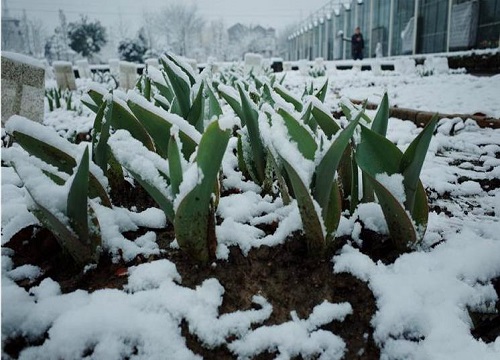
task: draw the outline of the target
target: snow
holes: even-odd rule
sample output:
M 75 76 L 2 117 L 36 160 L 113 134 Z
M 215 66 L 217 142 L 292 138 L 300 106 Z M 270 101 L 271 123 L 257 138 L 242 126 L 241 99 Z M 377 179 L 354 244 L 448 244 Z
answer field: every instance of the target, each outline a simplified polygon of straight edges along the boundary
M 192 163 L 183 174 L 183 179 L 179 187 L 179 192 L 175 198 L 174 203 L 174 210 L 175 212 L 182 201 L 197 185 L 201 184 L 204 175 L 202 170 L 197 163 Z
M 376 180 L 386 188 L 397 200 L 400 204 L 404 206 L 404 202 L 406 201 L 406 196 L 403 183 L 404 178 L 402 174 L 395 174 L 389 175 L 386 173 L 376 174 Z M 479 184 L 475 183 L 476 184 L 479 186 Z
M 87 134 L 93 127 L 94 120 L 92 116 L 89 116 L 90 110 L 84 110 L 80 107 L 82 110 L 82 115 L 78 115 L 77 113 L 71 113 L 64 109 L 60 108 L 45 114 L 44 124 L 53 128 L 57 131 L 58 135 L 67 139 L 73 139 L 79 134 Z M 89 96 L 84 100 L 92 105 L 93 100 Z M 68 115 L 70 115 L 71 121 L 68 121 Z
M 221 198 L 218 212 L 224 219 L 221 225 L 216 228 L 216 233 L 218 241 L 217 256 L 220 259 L 227 259 L 228 253 L 228 246 L 232 246 L 237 245 L 245 255 L 254 247 L 259 247 L 263 245 L 272 246 L 284 243 L 289 235 L 294 231 L 302 229 L 302 222 L 296 201 L 284 207 L 280 199 L 273 202 L 269 196 L 262 198 L 257 194 L 249 192 L 242 194 L 237 194 Z M 280 221 L 278 227 L 274 233 L 266 235 L 260 228 L 256 227 L 261 224 L 268 224 L 276 221 Z M 243 205 L 248 209 L 247 215 L 243 213 L 235 208 Z
M 221 130 L 232 130 L 235 126 L 240 126 L 240 122 L 238 118 L 232 114 L 224 114 L 220 116 L 219 121 L 218 123 Z
M 69 189 L 67 185 L 58 185 L 54 182 L 42 171 L 46 170 L 37 166 L 40 161 L 36 158 L 27 155 L 27 153 L 15 147 L 7 151 L 7 158 L 17 152 L 18 156 L 13 156 L 13 161 L 17 173 L 25 186 L 26 192 L 28 197 L 45 208 L 64 224 L 68 224 L 68 220 L 66 216 L 67 196 Z M 36 206 L 33 201 L 28 200 L 26 206 L 31 210 Z M 17 194 L 22 196 L 25 194 Z
M 167 353 L 171 359 L 200 359 L 186 347 L 185 341 L 182 337 L 179 325 L 184 320 L 189 323 L 189 330 L 208 346 L 216 346 L 224 342 L 227 337 L 234 335 L 241 336 L 249 332 L 252 325 L 260 323 L 268 318 L 272 310 L 270 305 L 262 296 L 254 296 L 253 302 L 261 308 L 220 315 L 217 310 L 221 304 L 224 289 L 216 279 L 208 279 L 194 289 L 178 285 L 180 278 L 174 264 L 165 259 L 151 263 L 129 268 L 129 282 L 124 291 L 114 290 L 101 290 L 90 293 L 80 291 L 70 294 L 60 295 L 56 286 L 46 279 L 34 292 L 35 298 L 30 297 L 26 291 L 12 285 L 7 287 L 7 291 L 14 291 L 19 303 L 16 312 L 10 313 L 3 326 L 9 326 L 16 316 L 22 318 L 27 328 L 39 333 L 44 330 L 49 322 L 54 322 L 49 331 L 49 339 L 39 346 L 34 346 L 22 352 L 19 359 L 45 359 L 58 358 L 73 359 L 80 358 L 89 346 L 93 349 L 92 358 L 120 359 L 132 355 L 135 347 L 137 352 L 134 357 L 144 359 L 162 359 Z M 37 318 L 27 317 L 27 313 L 35 310 L 42 317 Z M 68 330 L 73 335 L 68 339 Z
M 6 51 L 1 51 L 1 56 L 16 62 L 27 64 L 33 67 L 35 67 L 40 68 L 45 70 L 45 65 L 39 60 L 32 57 L 17 53 Z
M 17 131 L 29 135 L 63 151 L 76 158 L 78 153 L 75 149 L 76 146 L 56 135 L 58 134 L 52 128 L 39 124 L 28 119 L 14 114 L 5 125 L 5 130 L 11 134 Z
M 236 103 L 240 104 L 240 97 L 238 92 L 237 89 L 223 84 L 222 83 L 218 85 L 217 90 L 222 93 L 223 93 L 234 100 Z
M 166 221 L 165 214 L 161 210 L 153 208 L 146 210 L 149 213 L 142 213 L 138 214 L 123 208 L 115 208 L 111 209 L 94 203 L 93 208 L 99 220 L 101 230 L 102 242 L 102 247 L 112 255 L 113 261 L 117 262 L 121 259 L 128 261 L 133 260 L 136 256 L 141 255 L 147 256 L 160 254 L 160 250 L 156 241 L 156 234 L 152 231 L 147 232 L 133 241 L 126 238 L 122 233 L 128 231 L 136 231 L 140 226 L 153 225 L 151 228 L 164 228 Z M 143 218 L 151 216 L 151 219 L 144 220 Z
M 119 162 L 138 175 L 145 181 L 151 184 L 163 194 L 167 198 L 172 198 L 167 182 L 161 174 L 169 175 L 168 162 L 157 154 L 150 151 L 142 145 L 142 143 L 132 137 L 128 131 L 124 130 L 118 130 L 109 137 L 109 145 L 114 155 Z M 135 149 L 134 153 L 130 151 L 131 147 Z
M 259 125 L 261 128 L 261 133 L 264 139 L 264 142 L 272 146 L 281 157 L 292 166 L 306 187 L 309 187 L 311 182 L 315 167 L 314 161 L 305 158 L 299 150 L 297 144 L 293 141 L 291 141 L 286 126 L 282 117 L 277 114 L 272 114 L 272 125 L 270 127 L 266 121 L 259 121 Z
M 229 140 L 226 152 L 222 160 L 222 165 L 223 173 L 225 177 L 223 180 L 223 186 L 227 189 L 236 188 L 244 192 L 247 191 L 260 192 L 260 187 L 252 181 L 245 181 L 242 173 L 237 168 L 238 160 L 236 154 L 234 153 L 237 146 L 237 139 L 233 137 Z
M 167 86 L 167 84 L 162 72 L 158 69 L 156 67 L 150 66 L 148 68 L 148 75 L 153 81 L 162 85 Z
M 194 59 L 190 59 L 180 56 L 178 56 L 173 53 L 169 53 L 169 57 L 170 55 L 178 64 L 182 65 L 185 70 L 195 79 L 197 78 L 197 73 L 195 73 L 195 69 L 197 69 L 196 62 Z M 166 56 L 162 57 L 165 61 Z
M 374 339 L 382 349 L 382 356 L 389 358 L 439 358 L 468 359 L 472 358 L 491 359 L 498 359 L 498 345 L 488 344 L 473 338 L 470 333 L 471 322 L 467 309 L 491 309 L 491 305 L 497 300 L 497 296 L 489 280 L 500 274 L 500 243 L 497 236 L 493 238 L 482 237 L 468 228 L 454 235 L 446 242 L 427 252 L 418 252 L 402 255 L 391 265 L 375 263 L 365 255 L 347 245 L 334 260 L 334 272 L 349 272 L 368 283 L 376 298 L 378 310 L 371 322 L 375 329 Z
M 352 314 L 352 308 L 349 303 L 333 304 L 326 301 L 321 304 L 316 306 L 307 320 L 300 320 L 295 313 L 291 314 L 292 320 L 283 324 L 258 328 L 245 336 L 229 345 L 230 350 L 238 354 L 240 359 L 251 359 L 251 356 L 258 354 L 266 350 L 277 351 L 279 355 L 275 359 L 290 359 L 294 357 L 301 356 L 304 358 L 310 358 L 315 356 L 319 359 L 341 359 L 345 351 L 345 344 L 341 338 L 329 332 L 317 328 L 334 320 L 343 321 L 347 315 Z M 304 339 L 298 343 L 297 339 Z
M 207 348 L 226 347 L 239 359 L 250 359 L 266 351 L 276 352 L 277 359 L 302 358 L 341 359 L 346 351 L 345 339 L 321 328 L 333 321 L 348 323 L 353 310 L 350 304 L 320 303 L 301 320 L 293 310 L 289 320 L 279 324 L 267 324 L 275 305 L 261 293 L 253 294 L 253 307 L 220 314 L 225 291 L 217 278 L 208 278 L 193 288 L 184 286 L 174 263 L 164 258 L 128 268 L 127 283 L 122 290 L 106 289 L 89 292 L 81 290 L 63 294 L 60 285 L 49 277 L 37 282 L 43 276 L 41 268 L 31 264 L 15 266 L 9 242 L 22 228 L 39 222 L 29 211 L 34 205 L 20 178 L 10 167 L 2 166 L 2 343 L 21 335 L 32 342 L 20 354 L 19 359 L 90 358 L 120 359 L 124 358 L 153 359 L 201 359 L 187 345 L 181 329 L 181 324 Z M 418 250 L 398 257 L 392 265 L 374 261 L 356 249 L 364 242 L 362 228 L 388 235 L 387 225 L 380 206 L 374 203 L 360 204 L 352 216 L 342 214 L 336 236 L 350 236 L 353 241 L 332 258 L 332 273 L 350 273 L 367 283 L 375 298 L 377 310 L 371 321 L 374 338 L 383 359 L 495 359 L 500 358 L 500 338 L 488 343 L 471 336 L 472 323 L 469 310 L 492 312 L 498 297 L 490 281 L 500 275 L 500 189 L 486 188 L 483 183 L 500 179 L 500 130 L 479 128 L 473 121 L 453 117 L 440 120 L 422 168 L 421 179 L 432 203 L 427 230 Z M 489 116 L 500 117 L 500 104 L 495 94 L 500 86 L 500 76 L 476 77 L 465 74 L 440 74 L 427 76 L 396 74 L 330 70 L 329 92 L 325 104 L 308 97 L 321 111 L 337 110 L 346 99 L 366 99 L 377 104 L 387 90 L 391 105 L 450 114 L 481 112 Z M 281 198 L 262 193 L 259 186 L 245 177 L 237 168 L 236 139 L 232 137 L 222 161 L 223 189 L 235 191 L 220 198 L 217 213 L 217 263 L 229 260 L 229 247 L 237 246 L 244 255 L 261 246 L 276 246 L 289 240 L 291 234 L 303 228 L 296 200 L 286 205 Z M 165 213 L 156 207 L 141 211 L 117 207 L 109 208 L 90 201 L 101 225 L 103 247 L 115 262 L 162 254 L 155 230 L 167 228 Z M 14 117 L 6 123 L 6 131 L 22 130 L 45 141 L 79 159 L 85 144 L 74 145 L 66 140 L 92 129 L 93 115 L 85 108 L 79 113 L 61 109 L 45 114 L 44 127 L 21 117 Z M 109 144 L 118 159 L 155 184 L 166 197 L 172 197 L 168 185 L 159 172 L 168 175 L 168 162 L 145 149 L 124 130 L 118 130 L 111 136 Z M 2 162 L 18 162 L 20 175 L 34 191 L 33 196 L 61 215 L 66 205 L 61 201 L 68 188 L 48 184 L 39 160 L 30 157 L 18 146 L 2 149 Z M 263 141 L 293 165 L 306 185 L 311 181 L 314 162 L 302 158 L 295 144 L 289 143 L 286 126 L 275 116 L 271 127 L 266 120 L 259 123 Z M 167 119 L 198 142 L 202 135 L 171 114 L 161 111 L 133 91 L 126 94 L 114 91 L 114 99 L 127 109 L 125 99 L 135 101 Z M 411 122 L 390 118 L 387 138 L 404 151 L 421 130 Z M 314 82 L 316 89 L 324 83 L 325 77 L 313 78 L 289 71 L 283 85 L 284 90 L 300 98 L 306 83 Z M 377 178 L 403 203 L 404 197 L 400 175 L 379 174 Z M 203 177 L 195 163 L 185 174 L 178 202 Z M 239 124 L 229 106 L 223 104 L 222 122 L 227 129 Z M 239 100 L 239 94 L 231 87 L 219 85 L 219 90 Z M 127 239 L 123 233 L 146 228 L 135 240 Z M 266 233 L 260 228 L 267 224 L 278 224 L 274 233 Z M 102 183 L 108 184 L 100 170 L 93 169 Z M 95 268 L 91 263 L 86 270 L 91 273 Z M 69 175 L 57 173 L 66 180 Z M 23 281 L 23 288 L 15 281 Z
M 38 224 L 38 221 L 34 215 L 28 210 L 30 201 L 30 197 L 26 189 L 22 187 L 22 182 L 12 168 L 8 167 L 2 167 L 2 174 L 1 178 L 2 182 L 1 192 L 2 204 L 2 215 L 1 219 L 2 231 L 1 241 L 2 245 L 8 242 L 17 232 L 30 225 Z M 5 162 L 5 150 L 2 150 L 3 159 Z
M 379 104 L 384 93 L 388 92 L 390 105 L 405 108 L 409 108 L 424 111 L 437 111 L 441 114 L 472 114 L 479 112 L 495 118 L 500 118 L 500 103 L 497 98 L 497 93 L 494 89 L 500 89 L 500 75 L 488 77 L 478 77 L 467 74 L 424 76 L 410 75 L 398 76 L 391 74 L 384 76 L 376 76 L 367 70 L 356 75 L 350 70 L 337 72 L 331 85 L 339 95 L 352 99 L 362 100 L 367 99 L 371 103 Z M 289 82 L 293 76 L 287 76 Z
M 362 226 L 367 229 L 382 234 L 387 234 L 389 233 L 386 221 L 381 208 L 379 204 L 375 203 L 363 203 L 358 206 L 353 215 L 348 218 L 344 216 L 341 216 L 340 222 L 335 235 L 338 237 L 343 236 L 351 236 L 354 241 L 359 245 L 363 244 L 360 237 L 360 233 L 362 229 Z
M 38 266 L 30 265 L 23 265 L 9 271 L 6 275 L 12 279 L 12 280 L 17 281 L 26 279 L 33 280 L 40 276 L 41 274 L 41 270 Z

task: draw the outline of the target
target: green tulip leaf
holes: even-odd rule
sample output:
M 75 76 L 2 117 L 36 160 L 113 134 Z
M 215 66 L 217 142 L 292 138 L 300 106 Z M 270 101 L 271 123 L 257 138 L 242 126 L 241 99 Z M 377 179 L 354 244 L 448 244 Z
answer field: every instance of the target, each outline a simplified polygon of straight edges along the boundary
M 242 89 L 241 84 L 237 85 L 241 100 L 242 111 L 248 132 L 249 139 L 253 157 L 253 161 L 255 165 L 256 175 L 261 184 L 265 178 L 265 160 L 266 160 L 264 147 L 261 139 L 258 121 L 259 115 L 255 108 L 246 91 Z
M 313 160 L 317 149 L 317 145 L 315 140 L 308 130 L 291 114 L 281 107 L 278 111 L 278 113 L 283 119 L 289 135 L 292 141 L 296 143 L 298 148 L 301 153 L 306 159 Z
M 303 182 L 294 167 L 281 156 L 281 160 L 287 173 L 292 186 L 295 198 L 297 202 L 303 225 L 303 229 L 309 252 L 312 254 L 321 254 L 325 249 L 326 242 L 321 225 L 322 221 L 316 211 L 313 198 L 310 193 L 308 187 Z
M 411 143 L 404 153 L 400 162 L 400 171 L 403 175 L 407 202 L 406 205 L 409 211 L 413 214 L 416 193 L 419 180 L 420 174 L 430 142 L 438 120 L 437 113 L 420 133 Z
M 361 141 L 356 150 L 356 160 L 363 173 L 373 188 L 376 194 L 387 222 L 391 237 L 396 247 L 400 250 L 407 250 L 410 244 L 414 244 L 419 241 L 412 221 L 405 208 L 392 194 L 389 190 L 376 180 L 376 175 L 385 173 L 390 176 L 399 173 L 400 164 L 403 155 L 399 149 L 394 144 L 384 137 L 365 127 L 362 127 L 361 137 Z
M 153 81 L 153 83 L 156 88 L 161 96 L 163 96 L 171 104 L 175 97 L 175 95 L 168 80 L 168 76 L 166 74 L 163 70 L 160 70 L 166 84 L 157 81 Z
M 110 128 L 113 110 L 112 102 L 103 102 L 97 113 L 93 126 L 92 149 L 92 155 L 94 163 L 99 166 L 105 175 L 107 174 L 107 169 L 109 158 L 109 149 L 107 144 L 110 134 Z
M 76 160 L 70 155 L 56 147 L 49 144 L 40 139 L 28 135 L 19 131 L 14 131 L 13 136 L 17 143 L 22 147 L 30 154 L 57 168 L 64 173 L 71 174 L 76 164 Z M 89 173 L 90 188 L 90 195 L 93 198 L 98 196 L 101 200 L 103 205 L 106 206 L 111 207 L 111 201 L 105 189 L 92 172 Z
M 87 101 L 82 97 L 80 100 L 82 104 L 83 104 L 89 108 L 92 112 L 97 113 L 100 107 L 101 106 L 96 105 L 95 103 Z M 49 105 L 50 111 L 54 111 L 53 106 L 51 99 L 49 97 Z
M 383 97 L 382 101 L 378 108 L 376 115 L 372 123 L 371 129 L 375 132 L 385 137 L 386 135 L 388 125 L 389 113 L 389 106 L 388 95 L 386 92 Z
M 194 258 L 201 262 L 206 263 L 215 257 L 215 224 L 214 211 L 211 201 L 213 191 L 218 180 L 218 174 L 221 164 L 231 133 L 227 130 L 221 130 L 217 121 L 210 124 L 205 131 L 200 142 L 196 159 L 196 165 L 203 175 L 201 181 L 181 199 L 175 213 L 175 220 L 174 225 L 176 238 L 180 247 Z
M 155 150 L 153 142 L 147 131 L 141 123 L 130 110 L 125 102 L 113 96 L 112 100 L 112 113 L 110 125 L 115 129 L 124 129 L 131 133 L 133 137 L 140 141 L 151 151 Z M 98 92 L 98 89 L 91 89 L 88 93 L 95 103 L 101 106 L 104 100 L 105 93 Z
M 328 206 L 324 211 L 323 219 L 327 233 L 326 241 L 329 243 L 333 240 L 334 233 L 337 229 L 340 221 L 342 210 L 342 201 L 340 188 L 337 180 L 334 180 L 331 189 L 330 194 L 330 198 L 328 202 Z
M 175 120 L 180 122 L 187 121 L 182 119 L 175 114 L 167 112 L 159 108 L 152 108 L 153 105 L 148 102 L 142 101 L 140 97 L 133 97 L 128 99 L 128 106 L 137 118 L 141 119 L 143 125 L 153 140 L 158 154 L 164 158 L 166 158 L 168 153 L 168 147 L 171 127 L 174 122 L 173 118 L 176 117 Z M 197 145 L 197 140 L 192 138 L 190 135 L 180 129 L 179 133 L 179 137 L 183 145 L 182 151 L 186 159 L 193 153 Z
M 328 88 L 328 80 L 327 78 L 325 82 L 323 85 L 317 92 L 314 96 L 319 99 L 322 103 L 324 103 L 326 96 Z
M 289 91 L 284 87 L 278 84 L 273 87 L 275 92 L 281 96 L 285 101 L 293 105 L 296 111 L 301 112 L 302 112 L 303 108 L 303 105 L 301 100 L 297 98 Z
M 168 155 L 169 171 L 170 179 L 172 190 L 173 195 L 176 196 L 179 192 L 179 187 L 182 182 L 183 178 L 183 172 L 181 160 L 181 154 L 175 137 L 172 135 L 168 144 Z
M 411 213 L 413 219 L 417 225 L 417 230 L 420 234 L 421 239 L 425 233 L 427 227 L 429 212 L 428 198 L 424 187 L 421 181 L 419 179 L 415 195 L 415 199 L 413 209 Z
M 386 136 L 388 124 L 389 116 L 389 105 L 388 96 L 386 92 L 383 97 L 382 101 L 378 108 L 377 112 L 371 126 L 371 130 L 382 136 Z M 366 203 L 375 201 L 374 192 L 369 180 L 363 173 L 362 175 L 363 197 L 362 201 Z
M 187 119 L 189 112 L 191 108 L 191 87 L 190 80 L 186 74 L 186 78 L 180 75 L 186 73 L 177 65 L 169 59 L 163 56 L 160 60 L 163 66 L 165 72 L 172 87 L 172 89 L 175 95 L 175 99 L 178 103 L 179 107 L 179 113 L 176 113 L 185 119 Z
M 411 246 L 417 243 L 421 239 L 418 239 L 412 220 L 401 203 L 396 199 L 392 193 L 367 172 L 363 172 L 368 176 L 377 196 L 380 205 L 384 214 L 387 224 L 392 242 L 397 249 L 403 252 L 409 250 Z
M 144 178 L 135 170 L 129 166 L 122 165 L 132 176 L 146 191 L 153 199 L 159 206 L 160 208 L 165 214 L 168 220 L 172 223 L 174 222 L 174 210 L 172 201 L 161 191 L 155 186 L 153 182 L 148 179 Z M 166 175 L 161 173 L 158 169 L 158 175 L 165 179 Z
M 121 131 L 111 135 L 109 144 L 113 156 L 119 164 L 124 167 L 127 171 L 148 193 L 164 212 L 168 220 L 173 223 L 174 219 L 173 198 L 168 188 L 168 181 L 169 177 L 160 169 L 158 164 L 165 161 L 158 155 L 154 153 L 150 153 L 139 141 L 133 139 L 130 134 Z M 124 151 L 124 143 L 133 147 L 135 151 L 133 157 L 130 156 L 128 151 Z M 144 171 L 145 165 L 148 170 Z
M 72 227 L 81 241 L 85 244 L 89 242 L 88 236 L 89 232 L 89 229 L 87 216 L 89 180 L 89 154 L 88 147 L 86 147 L 80 162 L 75 173 L 69 188 L 69 192 L 67 202 L 67 215 L 70 221 Z
M 242 109 L 242 105 L 241 105 L 239 100 L 233 97 L 232 94 L 228 93 L 223 89 L 225 88 L 219 88 L 221 97 L 229 104 L 237 116 L 240 118 L 242 127 L 245 126 L 245 116 Z
M 171 53 L 168 53 L 164 55 L 183 71 L 188 77 L 189 78 L 190 86 L 193 86 L 196 82 L 195 75 L 192 66 L 181 58 L 180 58 L 176 56 Z
M 211 88 L 207 83 L 205 87 L 208 95 L 208 115 L 207 119 L 210 120 L 215 116 L 218 118 L 219 117 L 223 114 L 222 111 L 220 104 L 214 93 Z
M 346 104 L 342 103 L 340 105 L 342 110 L 348 121 L 351 121 L 353 116 L 352 111 Z M 372 121 L 366 114 L 364 111 L 365 107 L 366 109 L 367 101 L 365 101 L 363 105 L 362 109 L 360 109 L 354 105 L 352 105 L 354 109 L 354 110 L 362 112 L 362 119 L 364 119 L 367 123 L 371 123 Z
M 80 234 L 72 229 L 64 222 L 60 218 L 60 214 L 57 215 L 53 213 L 45 206 L 43 201 L 35 196 L 35 191 L 31 188 L 23 174 L 16 169 L 17 165 L 13 164 L 15 170 L 33 200 L 35 207 L 32 211 L 35 216 L 40 222 L 45 227 L 52 233 L 63 250 L 70 255 L 79 266 L 83 266 L 89 263 L 97 263 L 99 256 L 99 246 L 101 241 L 99 227 L 97 220 L 90 207 L 88 207 L 90 218 L 93 222 L 93 227 L 87 235 L 80 239 Z M 85 207 L 85 223 L 87 223 L 87 207 Z M 85 206 L 87 203 L 87 199 L 85 199 Z
M 336 122 L 331 114 L 327 113 L 321 108 L 317 107 L 313 103 L 311 112 L 316 122 L 327 136 L 329 138 L 336 134 L 341 128 Z
M 315 119 L 312 115 L 312 110 L 313 106 L 311 101 L 305 109 L 302 114 L 301 118 L 305 125 L 306 124 L 315 134 L 318 124 Z
M 329 209 L 329 202 L 331 198 L 332 185 L 334 184 L 334 177 L 345 150 L 349 143 L 360 120 L 361 115 L 357 115 L 359 116 L 347 126 L 338 136 L 334 141 L 317 166 L 315 171 L 316 177 L 316 181 L 314 187 L 314 197 L 322 209 L 324 218 L 330 215 L 325 212 Z
M 374 177 L 376 174 L 387 173 L 389 176 L 400 172 L 400 164 L 403 154 L 396 145 L 382 135 L 378 134 L 366 127 L 362 126 L 361 129 L 361 141 L 358 145 L 356 151 L 356 158 L 358 164 Z
M 197 129 L 201 133 L 203 133 L 203 126 L 205 101 L 203 93 L 204 93 L 204 82 L 201 82 L 198 92 L 193 102 L 190 110 L 187 117 L 187 121 Z

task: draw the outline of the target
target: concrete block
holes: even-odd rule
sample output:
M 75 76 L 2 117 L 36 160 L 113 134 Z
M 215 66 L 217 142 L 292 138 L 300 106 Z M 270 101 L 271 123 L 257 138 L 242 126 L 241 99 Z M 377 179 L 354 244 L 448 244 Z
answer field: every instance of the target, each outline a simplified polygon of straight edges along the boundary
M 145 64 L 149 67 L 152 67 L 159 68 L 159 60 L 156 58 L 150 58 L 145 60 Z
M 118 59 L 109 59 L 109 67 L 111 75 L 116 76 L 120 75 L 119 74 L 119 66 L 120 60 Z
M 436 57 L 430 56 L 425 59 L 424 64 L 424 68 L 430 73 L 435 74 L 433 75 L 447 74 L 449 73 L 449 69 L 448 60 L 446 57 Z
M 380 60 L 376 58 L 371 61 L 371 70 L 374 75 L 378 76 L 382 74 L 382 69 Z
M 309 74 L 310 68 L 308 60 L 304 59 L 302 59 L 298 61 L 298 63 L 299 71 L 301 75 L 308 76 Z
M 408 58 L 399 58 L 395 60 L 394 64 L 394 68 L 395 72 L 396 72 L 403 75 L 411 75 L 416 74 L 416 63 L 414 59 Z
M 2 126 L 11 116 L 17 114 L 38 122 L 43 122 L 44 110 L 45 78 L 45 67 L 41 62 L 33 58 L 16 53 L 6 52 L 2 51 L 1 56 L 1 120 Z
M 123 61 L 119 61 L 119 85 L 122 89 L 127 90 L 132 89 L 135 87 L 138 77 L 137 72 L 137 68 L 136 64 L 129 62 Z
M 249 73 L 251 72 L 255 75 L 261 74 L 263 69 L 263 59 L 262 55 L 253 53 L 246 53 L 244 56 L 244 65 L 245 73 Z
M 56 61 L 52 64 L 54 69 L 56 80 L 57 86 L 61 89 L 77 90 L 72 64 L 71 62 L 63 61 Z
M 92 77 L 92 73 L 87 59 L 80 59 L 82 60 L 78 60 L 75 62 L 78 70 L 79 77 L 83 79 L 91 79 Z

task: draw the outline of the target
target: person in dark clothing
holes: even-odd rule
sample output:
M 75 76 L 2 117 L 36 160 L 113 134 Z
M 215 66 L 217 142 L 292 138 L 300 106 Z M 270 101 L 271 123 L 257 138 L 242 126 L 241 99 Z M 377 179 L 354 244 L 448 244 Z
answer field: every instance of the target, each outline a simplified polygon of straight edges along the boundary
M 352 44 L 352 58 L 355 60 L 362 60 L 363 58 L 364 40 L 359 27 L 355 27 L 355 32 L 352 36 L 351 42 Z

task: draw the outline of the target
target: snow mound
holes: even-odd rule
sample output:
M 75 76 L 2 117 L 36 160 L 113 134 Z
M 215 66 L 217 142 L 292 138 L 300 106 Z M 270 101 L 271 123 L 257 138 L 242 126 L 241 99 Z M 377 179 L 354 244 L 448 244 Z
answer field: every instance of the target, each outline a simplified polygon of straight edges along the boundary
M 413 358 L 418 359 L 498 359 L 500 351 L 499 341 L 489 345 L 477 340 L 469 333 L 472 325 L 468 310 L 493 311 L 497 295 L 489 280 L 500 275 L 500 243 L 497 238 L 485 238 L 467 229 L 453 236 L 430 252 L 418 252 L 402 255 L 392 266 L 373 262 L 370 258 L 349 246 L 343 248 L 341 255 L 334 257 L 334 272 L 349 272 L 368 283 L 376 298 L 378 310 L 372 321 L 374 328 L 374 339 L 381 348 L 383 357 L 389 359 Z

